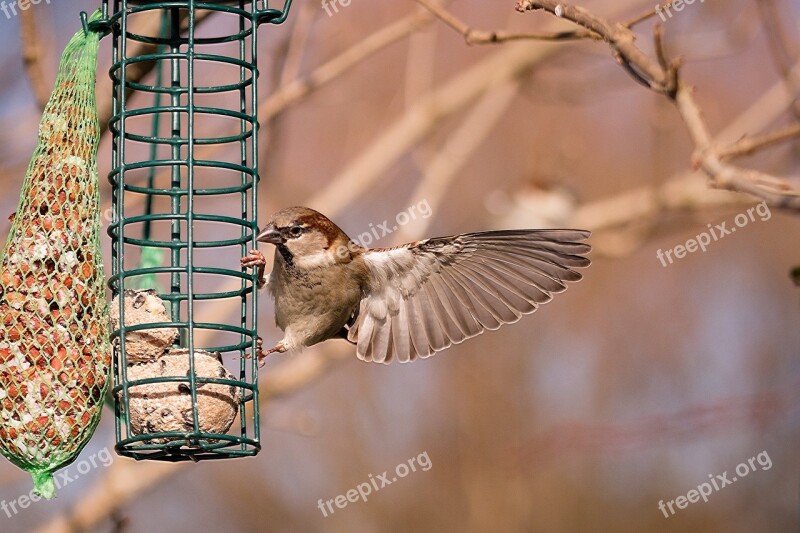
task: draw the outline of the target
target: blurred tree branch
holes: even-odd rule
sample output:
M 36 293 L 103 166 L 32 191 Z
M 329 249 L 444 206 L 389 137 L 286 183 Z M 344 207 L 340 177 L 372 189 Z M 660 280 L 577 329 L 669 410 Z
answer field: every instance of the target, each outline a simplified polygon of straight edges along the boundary
M 311 73 L 304 77 L 299 77 L 279 87 L 259 101 L 259 123 L 267 124 L 282 112 L 305 99 L 321 88 L 332 82 L 385 48 L 407 37 L 432 21 L 432 17 L 426 12 L 420 10 L 378 30 L 324 63 L 314 68 Z M 210 159 L 225 146 L 221 144 L 197 147 L 203 158 Z M 170 179 L 170 169 L 163 169 L 156 178 L 156 184 Z M 144 202 L 144 196 L 139 195 L 129 206 L 134 207 Z M 237 127 L 232 127 L 228 132 L 220 136 L 235 135 L 238 131 Z M 291 72 L 294 67 L 289 67 L 283 72 Z
M 325 206 L 326 212 L 333 217 L 362 195 L 384 170 L 435 128 L 445 118 L 479 102 L 445 145 L 456 150 L 456 157 L 450 161 L 448 149 L 429 165 L 419 190 L 442 192 L 469 154 L 459 143 L 464 139 L 472 147 L 478 146 L 511 100 L 521 77 L 556 51 L 556 46 L 546 43 L 540 48 L 513 44 L 422 97 L 404 116 L 399 118 L 319 195 L 311 202 Z M 304 46 L 302 36 L 294 33 L 292 59 L 285 64 L 279 89 L 261 101 L 261 122 L 269 120 L 389 45 L 411 34 L 433 18 L 420 11 L 383 28 L 302 77 L 298 75 L 298 62 Z M 103 523 L 113 511 L 135 500 L 138 495 L 182 470 L 180 465 L 167 466 L 149 462 L 137 463 L 119 458 L 69 513 L 47 524 L 39 531 L 66 531 L 89 530 Z M 290 395 L 317 380 L 332 366 L 349 356 L 348 346 L 332 344 L 284 361 L 263 377 L 261 398 L 265 403 Z M 685 205 L 681 196 L 697 189 L 688 186 L 689 176 L 681 176 L 687 183 L 679 179 L 664 184 L 661 190 L 638 189 L 616 197 L 604 205 L 586 205 L 575 213 L 576 220 L 587 220 L 586 227 L 619 224 L 611 215 L 620 212 L 619 202 L 625 202 L 625 216 L 645 216 L 634 208 L 643 204 L 642 199 L 651 199 L 647 209 L 659 210 L 675 188 L 675 205 Z M 655 64 L 651 74 L 657 74 L 653 86 L 646 70 L 624 53 L 626 46 L 617 51 L 618 60 L 652 87 L 676 100 L 682 89 L 677 78 L 677 64 Z M 787 128 L 767 135 L 741 139 L 727 147 L 717 148 L 716 159 L 721 162 L 798 136 L 796 129 Z M 453 16 L 446 24 L 461 33 L 469 43 L 492 43 L 521 38 L 534 39 L 535 34 L 474 31 Z M 608 24 L 574 31 L 537 34 L 549 41 L 553 36 L 570 35 L 598 39 L 603 28 L 616 32 L 620 26 Z M 716 147 L 702 122 L 692 128 L 706 135 L 697 135 L 710 147 Z M 441 18 L 440 5 L 432 0 L 416 0 Z M 235 313 L 239 305 L 215 307 L 216 316 Z M 469 131 L 470 126 L 480 119 L 486 120 L 482 131 Z M 654 11 L 627 22 L 627 28 L 652 16 Z M 704 187 L 702 193 L 730 196 Z M 633 59 L 652 61 L 642 53 Z M 341 194 L 341 187 L 351 187 L 346 195 Z M 692 113 L 690 98 L 686 113 Z M 696 184 L 699 180 L 692 174 L 691 181 Z M 621 37 L 623 43 L 630 35 Z M 225 292 L 224 287 L 215 290 Z
M 552 43 L 543 43 L 535 48 L 517 43 L 502 50 L 466 70 L 422 97 L 393 123 L 323 189 L 310 200 L 310 207 L 321 209 L 334 216 L 364 194 L 396 160 L 416 145 L 447 117 L 462 110 L 484 94 L 508 80 L 519 78 L 557 51 L 558 46 Z M 344 190 L 349 191 L 345 196 L 340 192 Z
M 31 84 L 38 108 L 42 111 L 50 97 L 51 85 L 45 77 L 41 64 L 43 57 L 41 37 L 38 26 L 39 19 L 34 10 L 20 10 L 19 14 L 20 20 L 20 34 L 22 54 L 25 70 Z
M 340 76 L 376 53 L 390 45 L 404 38 L 431 22 L 432 17 L 423 11 L 418 11 L 395 22 L 373 33 L 328 61 L 317 67 L 308 76 L 296 78 L 279 86 L 277 90 L 260 102 L 259 121 L 265 123 L 284 110 Z
M 153 487 L 186 470 L 189 463 L 166 464 L 153 461 L 138 462 L 117 456 L 112 464 L 103 470 L 102 477 L 82 495 L 79 501 L 66 513 L 56 517 L 36 529 L 37 533 L 69 533 L 89 531 L 101 526 L 116 512 L 133 502 L 138 497 Z M 270 402 L 295 393 L 318 380 L 333 366 L 346 359 L 354 359 L 349 345 L 333 343 L 324 347 L 313 348 L 295 357 L 288 358 L 262 377 L 260 387 L 262 408 L 266 411 Z
M 315 6 L 309 3 L 299 5 L 294 15 L 296 19 L 289 37 L 285 54 L 282 54 L 282 66 L 278 82 L 278 86 L 284 86 L 292 80 L 298 77 L 302 60 L 311 36 L 313 35 L 311 28 L 316 17 L 319 11 Z
M 647 186 L 624 192 L 612 197 L 576 207 L 568 219 L 562 220 L 557 224 L 600 230 L 618 229 L 636 222 L 643 222 L 665 211 L 686 211 L 703 210 L 746 202 L 745 197 L 724 194 L 704 186 L 697 173 L 692 171 L 679 174 L 657 187 Z M 759 130 L 769 124 L 783 111 L 790 101 L 778 83 L 736 119 L 715 140 L 715 144 L 722 146 L 726 139 L 734 138 L 738 129 Z M 719 157 L 721 161 L 745 155 L 800 136 L 800 127 L 793 125 L 774 132 L 756 136 L 745 136 L 719 150 Z M 463 35 L 471 43 L 500 42 L 493 39 L 474 38 L 474 35 L 502 35 L 497 32 L 476 32 L 445 9 L 435 0 L 417 0 L 450 27 Z M 438 165 L 431 165 L 425 173 L 426 177 L 414 193 L 414 197 L 438 198 L 451 173 L 431 172 Z M 609 235 L 598 242 L 596 248 L 612 255 L 628 254 L 635 246 L 627 232 Z M 622 24 L 625 29 L 656 15 L 652 9 Z M 445 159 L 449 170 L 458 169 L 461 162 L 460 158 L 448 158 L 449 151 L 445 149 L 439 159 Z M 541 34 L 527 34 L 527 39 L 538 39 Z M 423 234 L 427 225 L 423 222 L 418 233 Z M 652 71 L 657 71 L 660 65 L 653 65 Z M 549 40 L 554 33 L 546 35 L 544 40 Z
M 515 449 L 515 455 L 530 468 L 541 468 L 541 464 L 571 453 L 592 453 L 596 454 L 630 452 L 646 447 L 650 449 L 688 435 L 707 434 L 737 425 L 758 425 L 760 430 L 784 417 L 790 416 L 800 397 L 800 383 L 793 381 L 767 391 L 741 396 L 732 396 L 716 402 L 695 404 L 670 413 L 652 414 L 633 421 L 621 423 L 599 423 L 565 422 L 552 427 L 535 438 Z
M 45 77 L 41 64 L 42 59 L 41 40 L 38 27 L 39 16 L 35 10 L 28 9 L 19 11 L 21 29 L 20 34 L 22 45 L 22 54 L 27 74 L 33 88 L 38 107 L 43 110 L 50 96 L 51 84 Z M 97 91 L 98 97 L 97 107 L 101 131 L 105 132 L 113 113 L 113 104 L 112 93 L 109 80 L 104 79 Z M 155 13 L 144 13 L 141 17 L 137 17 L 133 23 L 132 32 L 142 35 L 159 35 L 161 26 L 161 18 Z M 135 82 L 139 82 L 150 72 L 155 68 L 155 62 L 134 62 L 127 67 L 128 80 Z M 150 43 L 134 42 L 129 45 L 129 57 L 136 57 L 152 53 L 156 50 L 156 46 Z M 199 22 L 206 18 L 210 12 L 202 12 L 197 18 Z
M 556 1 L 544 1 L 518 0 L 517 11 L 544 9 L 559 17 L 573 22 L 583 28 L 584 32 L 562 32 L 546 34 L 533 34 L 479 31 L 471 28 L 434 0 L 416 0 L 446 24 L 464 36 L 469 44 L 494 43 L 517 39 L 556 40 L 588 38 L 605 40 L 611 48 L 617 61 L 638 81 L 649 88 L 666 96 L 675 102 L 695 145 L 694 164 L 708 175 L 712 186 L 750 194 L 765 199 L 777 206 L 800 210 L 800 193 L 786 180 L 754 170 L 743 169 L 726 164 L 724 160 L 740 155 L 749 154 L 776 143 L 800 137 L 800 131 L 792 127 L 756 138 L 745 138 L 728 147 L 718 147 L 713 144 L 700 110 L 692 94 L 693 90 L 679 81 L 680 60 L 669 60 L 664 49 L 660 26 L 656 26 L 655 35 L 657 58 L 651 59 L 635 45 L 635 36 L 630 29 L 633 25 L 655 16 L 655 10 L 651 10 L 622 24 L 614 24 L 592 14 L 582 8 Z M 794 75 L 786 74 L 787 79 L 794 79 Z
M 410 198 L 423 198 L 427 200 L 432 212 L 436 212 L 441 204 L 446 201 L 448 192 L 454 179 L 458 176 L 459 172 L 475 153 L 480 145 L 491 133 L 518 93 L 521 80 L 508 80 L 492 91 L 485 94 L 464 119 L 459 127 L 448 139 L 445 145 L 437 151 L 436 155 L 423 169 L 423 177 Z M 420 240 L 426 237 L 432 219 L 428 217 L 413 226 L 413 230 L 402 229 L 394 239 L 398 244 L 404 241 Z
M 796 118 L 800 120 L 800 78 L 797 71 L 792 68 L 797 59 L 796 47 L 789 38 L 782 23 L 780 14 L 774 0 L 756 0 L 756 4 L 764 26 L 771 57 L 779 74 L 784 78 L 790 91 L 795 95 L 792 109 Z
M 97 107 L 101 133 L 105 132 L 113 115 L 113 93 L 110 80 L 104 77 L 103 87 L 98 87 Z M 161 31 L 161 18 L 157 12 L 146 12 L 140 14 L 132 23 L 132 28 L 128 31 L 141 35 L 159 35 Z M 153 61 L 132 62 L 127 66 L 126 73 L 129 82 L 139 83 L 158 65 Z M 146 42 L 133 41 L 128 44 L 128 57 L 133 58 L 154 53 L 158 45 Z M 215 11 L 207 10 L 200 10 L 194 19 L 197 25 L 201 24 Z M 182 29 L 186 29 L 188 24 L 186 11 L 181 11 L 181 19 Z M 135 91 L 129 88 L 126 95 L 131 96 Z
M 776 206 L 800 211 L 800 192 L 787 180 L 755 170 L 741 168 L 725 163 L 719 154 L 731 151 L 718 147 L 712 142 L 711 136 L 695 98 L 693 88 L 682 82 L 679 76 L 680 60 L 669 60 L 664 49 L 660 26 L 656 26 L 655 35 L 657 58 L 653 59 L 636 46 L 633 31 L 621 24 L 614 24 L 580 7 L 554 0 L 517 0 L 517 11 L 544 10 L 584 28 L 599 34 L 610 47 L 618 61 L 637 81 L 674 101 L 688 129 L 695 146 L 693 161 L 695 167 L 700 168 L 707 174 L 713 187 L 747 193 L 767 201 Z

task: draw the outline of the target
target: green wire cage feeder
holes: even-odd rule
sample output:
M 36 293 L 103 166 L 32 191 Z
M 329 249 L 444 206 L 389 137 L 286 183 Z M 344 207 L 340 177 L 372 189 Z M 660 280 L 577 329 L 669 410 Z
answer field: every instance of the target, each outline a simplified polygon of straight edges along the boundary
M 114 105 L 109 127 L 113 137 L 111 180 L 114 215 L 108 232 L 112 239 L 113 275 L 109 281 L 115 299 L 112 305 L 117 453 L 137 459 L 172 461 L 211 459 L 255 455 L 260 449 L 257 368 L 255 273 L 242 271 L 238 259 L 256 246 L 258 161 L 257 78 L 257 27 L 263 23 L 280 24 L 285 20 L 292 0 L 285 0 L 280 9 L 271 8 L 265 0 L 194 1 L 103 0 L 103 20 L 92 22 L 113 35 L 112 77 Z M 145 82 L 136 73 L 152 66 L 152 83 Z M 211 15 L 214 21 L 200 27 L 200 20 Z

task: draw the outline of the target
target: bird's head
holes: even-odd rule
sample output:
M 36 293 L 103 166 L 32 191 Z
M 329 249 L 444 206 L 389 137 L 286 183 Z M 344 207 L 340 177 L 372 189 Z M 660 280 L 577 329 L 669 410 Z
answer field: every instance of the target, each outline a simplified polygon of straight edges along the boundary
M 292 207 L 281 210 L 272 216 L 257 237 L 258 241 L 276 245 L 281 255 L 287 262 L 303 267 L 325 266 L 334 263 L 349 260 L 353 249 L 348 236 L 335 224 L 319 212 L 306 207 Z

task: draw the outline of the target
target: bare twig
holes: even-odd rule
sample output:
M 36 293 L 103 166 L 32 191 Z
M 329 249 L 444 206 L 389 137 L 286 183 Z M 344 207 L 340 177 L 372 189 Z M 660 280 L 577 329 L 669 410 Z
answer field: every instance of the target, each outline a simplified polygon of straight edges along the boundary
M 725 163 L 721 160 L 713 143 L 706 125 L 702 118 L 702 114 L 692 94 L 692 88 L 681 85 L 676 96 L 676 102 L 680 113 L 688 128 L 695 146 L 695 165 L 705 171 L 711 180 L 712 185 L 718 188 L 747 193 L 766 200 L 776 206 L 798 210 L 800 206 L 800 194 L 785 180 L 755 170 L 741 169 Z
M 494 44 L 517 40 L 562 41 L 585 39 L 600 40 L 601 36 L 597 33 L 590 30 L 559 31 L 542 33 L 520 32 L 513 32 L 500 30 L 494 31 L 477 30 L 473 28 L 446 9 L 436 0 L 415 0 L 427 9 L 443 22 L 463 36 L 468 44 Z M 625 22 L 624 26 L 630 28 L 655 16 L 655 10 L 650 9 Z
M 708 188 L 697 171 L 687 171 L 672 177 L 656 188 L 648 186 L 624 192 L 616 196 L 580 206 L 569 223 L 575 226 L 596 230 L 608 229 L 652 217 L 664 211 L 698 211 L 751 201 L 747 195 L 733 195 L 728 192 Z M 735 117 L 713 140 L 713 144 L 718 145 L 726 142 L 742 130 L 757 131 L 776 120 L 785 110 L 791 99 L 782 81 L 778 81 L 748 108 Z M 788 129 L 748 140 L 742 139 L 730 145 L 730 158 L 747 153 L 747 143 L 760 143 L 766 147 L 766 137 L 788 134 Z
M 602 254 L 618 256 L 629 253 L 638 246 L 640 241 L 618 236 L 606 237 L 604 230 L 620 230 L 638 224 L 650 224 L 655 217 L 667 212 L 705 212 L 711 209 L 720 209 L 751 202 L 750 196 L 743 194 L 736 194 L 708 187 L 702 173 L 697 171 L 684 171 L 658 185 L 640 187 L 578 206 L 566 219 L 558 221 L 559 225 L 587 228 L 596 232 L 594 236 L 594 249 Z M 782 81 L 778 81 L 752 104 L 729 122 L 712 142 L 717 145 L 727 142 L 740 131 L 759 131 L 782 115 L 791 99 Z M 742 139 L 730 146 L 735 147 Z M 758 143 L 758 137 L 752 140 Z
M 517 10 L 521 12 L 532 10 L 546 10 L 562 19 L 570 21 L 581 27 L 588 29 L 600 35 L 612 49 L 630 68 L 635 69 L 640 77 L 646 80 L 648 85 L 654 90 L 668 94 L 674 91 L 673 87 L 668 86 L 669 76 L 657 63 L 652 60 L 640 49 L 635 44 L 636 37 L 630 29 L 621 24 L 614 24 L 589 12 L 583 8 L 554 0 L 535 1 L 531 0 L 517 0 Z
M 756 170 L 743 169 L 724 163 L 717 148 L 711 141 L 711 137 L 693 93 L 693 89 L 679 80 L 677 62 L 668 60 L 661 39 L 661 32 L 657 29 L 655 35 L 658 58 L 654 61 L 635 45 L 635 35 L 624 25 L 611 23 L 582 8 L 555 0 L 517 0 L 517 10 L 521 12 L 532 10 L 544 10 L 601 35 L 625 67 L 638 80 L 645 82 L 655 91 L 665 95 L 675 102 L 695 145 L 694 162 L 696 167 L 701 169 L 709 176 L 711 185 L 718 188 L 747 193 L 766 200 L 779 207 L 800 210 L 800 193 L 786 179 L 778 178 Z
M 497 83 L 510 79 L 519 78 L 556 53 L 560 48 L 556 42 L 541 42 L 535 47 L 518 42 L 506 44 L 505 49 L 486 59 L 442 85 L 430 94 L 419 98 L 415 104 L 393 123 L 320 192 L 311 199 L 310 206 L 319 208 L 334 216 L 357 198 L 361 197 L 399 157 L 415 146 L 445 118 L 471 104 Z M 630 9 L 634 4 L 634 0 L 616 4 L 617 10 Z M 341 194 L 346 190 L 348 194 Z
M 717 152 L 720 159 L 725 160 L 740 156 L 750 155 L 757 151 L 792 139 L 796 139 L 800 138 L 800 123 L 796 123 L 776 131 L 757 136 L 745 136 L 735 143 Z
M 589 38 L 600 39 L 596 33 L 584 30 L 543 33 L 534 33 L 499 31 L 484 31 L 474 29 L 451 13 L 435 0 L 415 0 L 421 5 L 427 9 L 446 24 L 464 36 L 467 44 L 493 44 L 517 40 L 532 40 L 553 41 L 572 40 Z
M 631 28 L 643 22 L 655 17 L 657 15 L 657 11 L 654 9 L 648 9 L 639 15 L 634 17 L 623 23 L 624 27 Z

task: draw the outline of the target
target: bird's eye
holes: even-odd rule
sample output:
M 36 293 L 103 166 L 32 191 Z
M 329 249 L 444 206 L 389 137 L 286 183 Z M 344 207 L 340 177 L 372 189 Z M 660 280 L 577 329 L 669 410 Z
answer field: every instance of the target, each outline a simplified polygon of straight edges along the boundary
M 303 231 L 303 227 L 299 226 L 292 226 L 289 231 L 291 236 L 296 238 L 302 235 L 304 230 Z

